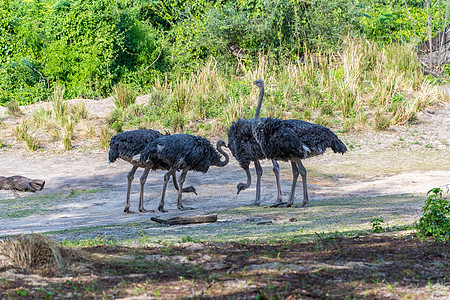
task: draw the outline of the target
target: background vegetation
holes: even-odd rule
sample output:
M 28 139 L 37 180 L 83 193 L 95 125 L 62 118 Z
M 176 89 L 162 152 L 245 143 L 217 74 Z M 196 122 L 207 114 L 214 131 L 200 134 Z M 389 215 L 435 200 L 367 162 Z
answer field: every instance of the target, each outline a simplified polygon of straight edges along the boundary
M 106 148 L 108 138 L 114 133 L 133 127 L 162 126 L 176 131 L 223 132 L 237 117 L 252 117 L 254 108 L 252 80 L 263 77 L 269 84 L 265 115 L 300 118 L 343 131 L 349 131 L 370 126 L 378 130 L 387 129 L 390 125 L 415 122 L 417 111 L 439 100 L 439 96 L 421 70 L 414 48 L 417 43 L 427 39 L 429 24 L 435 34 L 447 24 L 448 4 L 444 1 L 431 1 L 428 11 L 425 1 L 333 1 L 251 0 L 229 1 L 191 0 L 150 1 L 142 0 L 56 1 L 52 0 L 0 0 L 0 104 L 7 106 L 13 116 L 18 106 L 52 99 L 57 91 L 63 99 L 104 97 L 114 95 L 116 106 L 101 134 Z M 42 113 L 34 117 L 34 124 L 48 127 L 53 122 L 41 121 L 45 116 L 59 122 L 59 136 L 65 136 L 65 149 L 70 149 L 73 126 L 84 118 Z M 151 94 L 150 102 L 143 106 L 135 105 L 133 100 L 138 93 Z M 31 149 L 35 149 L 38 142 L 28 138 Z M 220 121 L 212 124 L 207 119 Z M 26 132 L 22 139 L 27 140 Z

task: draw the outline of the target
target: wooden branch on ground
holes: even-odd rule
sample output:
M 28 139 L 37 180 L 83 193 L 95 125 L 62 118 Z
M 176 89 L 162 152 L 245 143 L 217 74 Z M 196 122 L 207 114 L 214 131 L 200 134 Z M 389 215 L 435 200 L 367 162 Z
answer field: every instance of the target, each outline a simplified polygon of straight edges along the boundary
M 200 223 L 207 223 L 216 222 L 217 220 L 217 214 L 213 214 L 215 215 L 203 215 L 188 217 L 175 217 L 167 219 L 162 219 L 155 217 L 151 217 L 151 220 L 161 224 L 174 225 L 182 225 Z

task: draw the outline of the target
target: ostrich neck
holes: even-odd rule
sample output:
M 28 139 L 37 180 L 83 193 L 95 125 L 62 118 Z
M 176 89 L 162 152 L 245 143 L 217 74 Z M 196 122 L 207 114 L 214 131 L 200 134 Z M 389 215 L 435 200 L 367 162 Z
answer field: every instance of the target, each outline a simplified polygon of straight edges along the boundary
M 262 104 L 264 93 L 264 87 L 260 86 L 262 87 L 259 87 L 259 94 L 257 106 L 255 114 L 255 119 L 258 123 L 260 120 L 260 112 Z
M 223 161 L 219 161 L 216 165 L 216 166 L 223 167 L 227 165 L 229 161 L 229 157 L 227 153 L 224 150 L 223 152 L 222 145 L 219 143 L 222 141 L 218 141 L 217 146 L 217 151 L 222 154 L 225 158 L 225 160 Z
M 248 166 L 245 170 L 247 177 L 247 181 L 244 185 L 243 183 L 243 188 L 244 190 L 250 187 L 251 183 L 251 175 L 249 169 L 249 168 Z
M 258 128 L 260 128 L 261 130 L 262 122 L 260 118 L 260 112 L 262 104 L 264 93 L 264 87 L 260 85 L 259 90 L 260 90 L 259 94 L 257 107 L 256 109 L 254 121 L 252 123 L 252 132 L 253 136 L 259 145 L 261 146 L 261 137 L 258 133 Z

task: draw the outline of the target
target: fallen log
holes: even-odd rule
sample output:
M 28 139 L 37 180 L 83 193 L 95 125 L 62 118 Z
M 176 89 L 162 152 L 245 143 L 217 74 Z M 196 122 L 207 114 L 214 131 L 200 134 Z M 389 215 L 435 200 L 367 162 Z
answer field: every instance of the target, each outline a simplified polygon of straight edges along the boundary
M 25 191 L 34 192 L 42 190 L 44 188 L 45 182 L 44 180 L 35 179 L 31 179 L 26 177 L 20 176 L 12 176 L 8 177 L 0 176 L 0 189 L 20 191 Z
M 151 217 L 151 220 L 161 224 L 174 225 L 182 225 L 200 223 L 207 223 L 216 222 L 217 220 L 217 214 L 213 214 L 215 215 L 203 215 L 188 217 L 175 217 L 167 219 L 163 219 L 155 217 Z

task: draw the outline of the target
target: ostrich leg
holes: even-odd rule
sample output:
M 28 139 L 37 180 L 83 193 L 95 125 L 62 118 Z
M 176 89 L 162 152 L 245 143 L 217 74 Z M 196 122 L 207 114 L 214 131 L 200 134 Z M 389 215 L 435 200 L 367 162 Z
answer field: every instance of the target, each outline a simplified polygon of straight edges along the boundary
M 297 161 L 291 161 L 292 170 L 293 174 L 293 179 L 292 183 L 290 196 L 288 201 L 286 204 L 278 205 L 281 206 L 285 206 L 289 207 L 293 204 L 295 197 L 295 190 L 297 181 L 299 174 L 300 173 L 298 168 Z
M 149 166 L 148 164 L 145 168 L 143 173 L 140 178 L 140 187 L 139 206 L 139 211 L 142 212 L 155 212 L 152 210 L 147 210 L 144 208 L 143 199 L 144 189 L 144 185 L 146 181 L 151 168 L 150 164 Z
M 164 176 L 164 181 L 162 194 L 159 206 L 158 205 L 158 210 L 162 212 L 166 212 L 169 210 L 165 210 L 164 207 L 164 200 L 167 187 L 168 181 L 169 181 L 173 171 L 172 167 Z
M 282 196 L 280 184 L 279 169 L 279 165 L 277 161 L 276 160 L 272 160 L 273 166 L 273 171 L 275 175 L 276 179 L 277 189 L 277 201 L 275 205 L 277 206 L 284 203 L 282 200 Z
M 263 172 L 260 162 L 257 160 L 254 161 L 257 179 L 256 186 L 256 196 L 255 200 L 254 205 L 259 206 L 261 202 L 261 179 Z
M 183 184 L 188 171 L 187 169 L 183 169 L 181 174 L 179 178 L 179 185 L 178 196 L 178 200 L 177 205 L 178 209 L 183 210 L 193 210 L 193 208 L 188 207 L 184 207 L 182 204 L 182 196 Z
M 303 188 L 303 194 L 304 198 L 303 200 L 302 207 L 305 207 L 308 203 L 309 205 L 309 201 L 307 189 L 307 178 L 306 180 L 307 173 L 306 169 L 301 162 L 299 159 L 297 163 L 299 171 L 302 178 Z M 290 206 L 289 204 L 288 206 Z M 292 206 L 292 203 L 291 204 Z
M 133 166 L 131 171 L 129 172 L 127 176 L 128 182 L 127 188 L 126 203 L 124 210 L 125 213 L 135 213 L 132 211 L 130 211 L 130 198 L 131 184 L 134 178 L 134 175 L 136 171 L 138 168 L 137 166 Z

